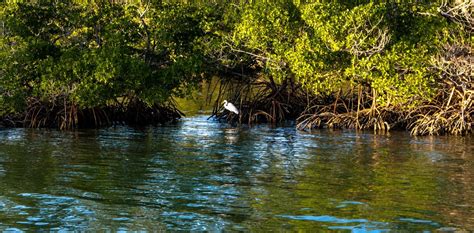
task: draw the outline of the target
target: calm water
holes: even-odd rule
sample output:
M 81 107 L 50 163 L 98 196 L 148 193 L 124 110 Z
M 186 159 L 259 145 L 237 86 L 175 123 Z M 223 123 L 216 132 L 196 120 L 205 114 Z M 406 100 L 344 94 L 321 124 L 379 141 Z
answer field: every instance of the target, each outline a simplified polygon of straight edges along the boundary
M 273 128 L 263 125 L 250 128 L 245 126 L 239 127 L 207 120 L 203 117 L 185 118 L 179 125 L 136 129 L 126 127 L 68 132 L 50 130 L 0 129 L 0 230 L 15 229 L 27 230 L 147 230 L 266 231 L 278 229 L 290 231 L 302 230 L 353 231 L 399 231 L 474 230 L 474 141 L 472 137 L 411 137 L 405 133 L 394 133 L 385 136 L 347 131 L 317 131 L 312 133 L 298 132 L 292 127 Z

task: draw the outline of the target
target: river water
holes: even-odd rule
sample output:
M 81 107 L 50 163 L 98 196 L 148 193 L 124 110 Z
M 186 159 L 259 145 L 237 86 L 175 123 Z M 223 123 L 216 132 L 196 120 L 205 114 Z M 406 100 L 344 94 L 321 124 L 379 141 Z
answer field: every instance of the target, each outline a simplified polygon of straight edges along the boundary
M 0 129 L 0 230 L 48 231 L 89 230 L 131 231 L 135 230 L 158 231 L 164 230 L 207 231 L 343 231 L 435 231 L 474 230 L 474 143 L 472 137 L 412 137 L 406 132 L 393 132 L 389 135 L 376 135 L 366 132 L 320 130 L 309 133 L 295 130 L 295 126 L 275 127 L 260 125 L 252 127 L 231 125 L 210 120 L 203 116 L 184 118 L 179 124 L 159 127 L 136 128 L 124 127 L 66 132 L 41 129 Z

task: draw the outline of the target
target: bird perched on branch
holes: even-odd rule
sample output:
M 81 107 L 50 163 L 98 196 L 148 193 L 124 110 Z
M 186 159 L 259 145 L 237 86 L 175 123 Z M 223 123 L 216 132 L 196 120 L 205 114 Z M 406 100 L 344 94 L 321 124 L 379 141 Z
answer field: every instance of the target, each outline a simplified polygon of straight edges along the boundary
M 230 111 L 236 113 L 234 114 L 239 114 L 239 113 L 238 109 L 231 103 L 226 101 L 228 100 L 225 100 L 223 101 L 224 107 L 224 108 Z

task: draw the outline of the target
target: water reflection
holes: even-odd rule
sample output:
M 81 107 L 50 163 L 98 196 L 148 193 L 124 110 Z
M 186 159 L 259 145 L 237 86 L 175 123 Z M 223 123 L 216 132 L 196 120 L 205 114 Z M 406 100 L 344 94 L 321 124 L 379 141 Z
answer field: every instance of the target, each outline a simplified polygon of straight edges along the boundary
M 177 230 L 220 231 L 235 230 L 268 231 L 276 229 L 290 230 L 395 231 L 416 231 L 444 229 L 474 230 L 473 144 L 470 137 L 431 137 L 413 138 L 404 133 L 385 135 L 339 131 L 296 132 L 293 127 L 245 126 L 237 127 L 206 120 L 205 116 L 186 119 L 178 125 L 137 129 L 123 127 L 69 132 L 17 129 L 0 130 L 0 231 L 12 228 L 27 230 L 105 230 Z

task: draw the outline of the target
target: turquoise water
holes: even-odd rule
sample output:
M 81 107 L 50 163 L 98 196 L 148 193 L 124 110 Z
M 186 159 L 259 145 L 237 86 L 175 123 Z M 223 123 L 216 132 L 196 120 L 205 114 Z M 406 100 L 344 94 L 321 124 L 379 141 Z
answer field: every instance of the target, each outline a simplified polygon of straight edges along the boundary
M 183 119 L 179 124 L 160 127 L 134 128 L 125 127 L 67 132 L 42 129 L 0 129 L 0 230 L 51 231 L 84 230 L 136 230 L 157 231 L 161 230 L 232 231 L 269 231 L 273 230 L 292 231 L 325 231 L 360 232 L 462 230 L 474 231 L 474 140 L 469 137 L 412 137 L 404 132 L 393 132 L 389 135 L 378 135 L 348 131 L 316 131 L 309 133 L 294 130 L 294 126 L 276 127 L 261 125 L 253 127 L 232 125 L 206 120 L 205 115 Z

